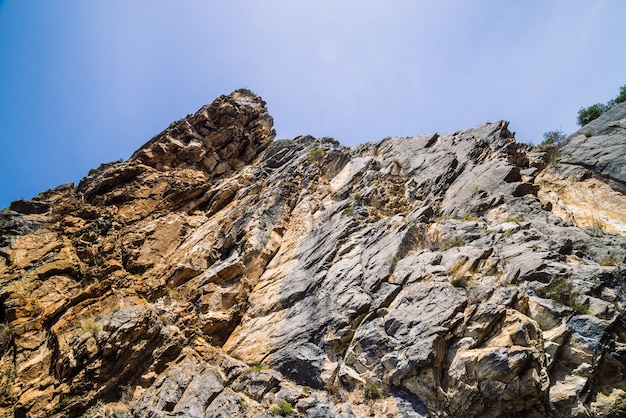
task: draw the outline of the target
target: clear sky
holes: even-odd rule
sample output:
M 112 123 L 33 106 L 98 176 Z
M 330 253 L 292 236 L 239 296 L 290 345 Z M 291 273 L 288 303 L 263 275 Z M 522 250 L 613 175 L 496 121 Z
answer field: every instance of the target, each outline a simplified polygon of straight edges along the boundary
M 547 130 L 575 131 L 578 108 L 614 98 L 626 80 L 626 0 L 429 0 L 247 0 L 210 1 L 206 0 L 0 0 L 0 208 L 19 198 L 29 198 L 46 189 L 79 180 L 101 163 L 129 157 L 136 149 L 175 120 L 242 86 L 263 96 L 274 119 L 278 138 L 292 138 L 301 134 L 333 137 L 347 146 L 395 135 L 411 136 L 469 128 L 487 121 L 508 120 L 519 141 L 538 143 Z

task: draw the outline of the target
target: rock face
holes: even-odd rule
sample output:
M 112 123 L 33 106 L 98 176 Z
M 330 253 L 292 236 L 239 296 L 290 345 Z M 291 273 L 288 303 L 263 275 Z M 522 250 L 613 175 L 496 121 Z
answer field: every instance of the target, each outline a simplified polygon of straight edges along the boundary
M 113 417 L 256 417 L 288 414 L 317 417 L 503 417 L 617 417 L 626 415 L 626 250 L 625 105 L 620 105 L 571 137 L 563 148 L 538 148 L 516 142 L 506 122 L 488 123 L 466 131 L 385 140 L 348 148 L 331 139 L 306 137 L 277 141 L 263 100 L 242 89 L 175 123 L 144 145 L 127 161 L 104 164 L 80 182 L 44 192 L 31 201 L 16 202 L 0 214 L 0 417 Z

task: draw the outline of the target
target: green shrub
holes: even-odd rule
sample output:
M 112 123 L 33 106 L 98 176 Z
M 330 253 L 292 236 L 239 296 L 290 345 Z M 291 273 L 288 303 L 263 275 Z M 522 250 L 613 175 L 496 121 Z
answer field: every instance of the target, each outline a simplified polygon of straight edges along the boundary
M 604 113 L 610 108 L 607 104 L 597 103 L 593 105 L 586 108 L 581 108 L 578 113 L 577 120 L 578 125 L 583 126 L 596 119 Z
M 375 399 L 379 397 L 381 392 L 380 391 L 380 387 L 375 383 L 370 383 L 363 385 L 363 392 L 366 399 Z
M 455 236 L 448 237 L 443 241 L 441 249 L 445 251 L 446 250 L 455 247 L 459 247 L 463 246 L 467 243 L 466 242 L 463 236 L 459 235 L 453 235 Z
M 473 214 L 468 214 L 470 213 L 463 215 L 461 218 L 461 220 L 466 221 L 479 221 L 480 219 L 480 218 Z
M 568 306 L 576 313 L 581 314 L 585 314 L 589 313 L 588 305 L 580 301 L 581 299 L 580 295 L 575 292 L 570 281 L 564 277 L 556 277 L 546 286 L 537 290 L 537 295 L 544 298 L 549 298 L 561 304 Z
M 100 326 L 94 322 L 89 322 L 83 325 L 83 330 L 87 332 L 91 332 L 93 334 L 92 335 L 96 336 L 101 330 Z
M 606 104 L 601 103 L 597 103 L 593 105 L 586 108 L 581 108 L 578 113 L 577 122 L 580 126 L 583 126 L 597 118 L 610 109 L 614 106 L 618 104 L 626 101 L 626 84 L 620 87 L 618 96 L 613 99 L 609 100 Z
M 611 108 L 615 105 L 626 101 L 626 85 L 620 87 L 620 92 L 617 97 L 608 102 L 608 104 Z
M 309 163 L 314 164 L 318 164 L 322 162 L 324 158 L 325 154 L 325 150 L 319 147 L 320 146 L 315 146 L 313 147 L 312 147 L 308 154 L 308 159 Z
M 544 133 L 543 136 L 545 140 L 538 145 L 540 146 L 553 145 L 557 145 L 565 139 L 566 137 L 565 133 L 559 130 L 555 130 L 553 131 L 549 131 Z
M 569 305 L 572 297 L 572 292 L 571 285 L 566 278 L 562 277 L 556 277 L 546 286 L 542 288 L 537 290 L 537 294 L 541 297 L 548 298 L 565 305 Z
M 271 408 L 270 411 L 271 413 L 283 416 L 291 415 L 293 413 L 293 409 L 292 405 L 288 402 L 282 399 L 278 401 L 278 405 Z
M 464 276 L 462 277 L 452 279 L 450 283 L 455 287 L 460 287 L 465 288 L 468 286 L 469 282 L 468 278 Z
M 589 314 L 589 309 L 584 303 L 572 302 L 571 302 L 569 306 L 577 313 L 580 314 Z

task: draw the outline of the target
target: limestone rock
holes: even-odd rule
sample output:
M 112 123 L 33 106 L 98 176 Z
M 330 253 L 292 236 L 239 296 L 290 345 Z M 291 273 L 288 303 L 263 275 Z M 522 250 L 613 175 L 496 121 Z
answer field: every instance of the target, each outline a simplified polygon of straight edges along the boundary
M 560 150 L 517 143 L 504 120 L 452 133 L 389 138 L 349 148 L 332 139 L 304 136 L 275 142 L 271 119 L 260 96 L 239 89 L 175 123 L 141 147 L 129 160 L 103 164 L 78 183 L 43 192 L 30 201 L 19 201 L 0 213 L 0 417 L 88 416 L 141 417 L 267 417 L 278 414 L 317 417 L 403 416 L 408 417 L 549 417 L 622 416 L 625 410 L 626 376 L 626 228 L 624 188 L 624 105 L 620 105 L 574 134 Z
M 598 175 L 614 181 L 620 184 L 622 192 L 626 186 L 626 157 L 623 152 L 626 133 L 626 103 L 620 103 L 601 116 L 570 135 L 560 152 L 561 163 L 566 164 L 578 165 L 586 168 Z

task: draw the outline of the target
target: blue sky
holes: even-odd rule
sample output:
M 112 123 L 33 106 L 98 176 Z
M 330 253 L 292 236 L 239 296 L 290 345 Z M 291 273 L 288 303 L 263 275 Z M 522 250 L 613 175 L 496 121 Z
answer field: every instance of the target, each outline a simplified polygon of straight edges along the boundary
M 175 120 L 240 87 L 247 87 L 263 97 L 275 121 L 278 138 L 292 138 L 301 134 L 333 137 L 348 146 L 394 135 L 408 136 L 470 128 L 486 121 L 508 120 L 519 141 L 537 143 L 547 130 L 560 129 L 568 133 L 574 131 L 578 108 L 614 98 L 626 80 L 626 0 L 527 0 L 349 1 L 307 0 L 231 0 L 222 2 L 201 0 L 104 0 L 0 0 L 0 207 L 64 183 L 77 182 L 100 163 L 129 157 L 136 149 Z

